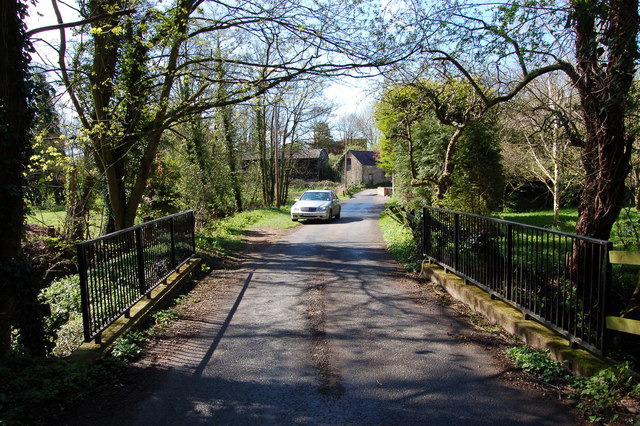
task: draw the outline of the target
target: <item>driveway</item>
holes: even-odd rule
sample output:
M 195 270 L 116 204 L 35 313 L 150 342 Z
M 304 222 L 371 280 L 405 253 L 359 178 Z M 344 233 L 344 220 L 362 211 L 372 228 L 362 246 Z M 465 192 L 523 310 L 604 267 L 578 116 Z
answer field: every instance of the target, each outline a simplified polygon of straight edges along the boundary
M 500 377 L 505 373 L 498 368 L 490 353 L 457 337 L 467 328 L 447 308 L 435 303 L 418 304 L 397 263 L 390 258 L 376 222 L 385 200 L 374 191 L 367 189 L 342 205 L 342 219 L 328 223 L 306 223 L 247 262 L 239 277 L 239 284 L 221 304 L 220 308 L 202 321 L 197 332 L 172 352 L 166 375 L 149 392 L 103 422 L 108 424 L 172 425 L 193 424 L 469 424 L 485 425 L 508 424 L 572 424 L 576 420 L 566 407 L 555 401 L 543 399 L 536 393 L 514 387 Z

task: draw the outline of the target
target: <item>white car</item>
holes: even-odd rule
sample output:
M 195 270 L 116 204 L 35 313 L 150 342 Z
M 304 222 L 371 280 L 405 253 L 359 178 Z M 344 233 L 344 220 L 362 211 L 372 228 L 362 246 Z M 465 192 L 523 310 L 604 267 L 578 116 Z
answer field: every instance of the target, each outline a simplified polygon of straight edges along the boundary
M 310 190 L 304 192 L 291 208 L 291 218 L 294 222 L 300 219 L 318 219 L 328 221 L 333 217 L 339 220 L 341 210 L 340 201 L 334 190 Z

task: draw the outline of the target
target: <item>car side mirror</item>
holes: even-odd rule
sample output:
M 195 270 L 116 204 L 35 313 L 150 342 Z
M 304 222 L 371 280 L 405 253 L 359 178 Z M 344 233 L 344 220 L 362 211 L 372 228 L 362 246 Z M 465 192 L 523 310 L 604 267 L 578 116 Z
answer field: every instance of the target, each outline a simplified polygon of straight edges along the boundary
M 294 201 L 297 202 L 299 201 L 299 198 L 295 198 Z

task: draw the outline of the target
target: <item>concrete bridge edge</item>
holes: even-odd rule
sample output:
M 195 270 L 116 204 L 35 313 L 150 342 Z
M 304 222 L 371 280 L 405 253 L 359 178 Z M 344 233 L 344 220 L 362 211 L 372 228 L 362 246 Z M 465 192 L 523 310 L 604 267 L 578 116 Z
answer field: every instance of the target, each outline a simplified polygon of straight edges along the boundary
M 197 266 L 201 263 L 201 259 L 194 257 L 187 261 L 175 272 L 153 289 L 150 294 L 150 298 L 145 297 L 136 303 L 130 310 L 129 319 L 122 315 L 102 333 L 101 343 L 89 342 L 85 342 L 66 359 L 73 362 L 92 361 L 106 354 L 110 351 L 117 339 L 123 336 L 128 332 L 142 327 L 151 312 L 168 304 L 176 293 L 182 286 L 195 270 Z
M 454 274 L 446 272 L 442 267 L 425 262 L 421 271 L 424 278 L 441 286 L 454 298 L 464 303 L 474 311 L 486 317 L 491 324 L 499 325 L 512 335 L 519 336 L 525 344 L 538 349 L 549 350 L 551 358 L 566 365 L 569 370 L 576 374 L 584 376 L 591 376 L 601 370 L 611 366 L 613 362 L 605 358 L 600 357 L 582 348 L 571 347 L 570 341 L 562 335 L 529 317 L 525 319 L 523 312 L 500 300 L 491 298 L 490 294 L 475 285 L 466 282 L 461 278 Z

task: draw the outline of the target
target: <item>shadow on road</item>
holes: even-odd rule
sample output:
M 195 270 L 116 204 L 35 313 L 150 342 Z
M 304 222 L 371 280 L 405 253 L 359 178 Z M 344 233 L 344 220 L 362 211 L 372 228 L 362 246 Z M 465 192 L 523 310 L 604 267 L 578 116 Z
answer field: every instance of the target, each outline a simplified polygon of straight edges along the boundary
M 360 217 L 345 217 L 343 216 L 339 219 L 335 219 L 330 222 L 329 223 L 350 223 L 360 222 L 364 219 Z M 304 220 L 300 220 L 300 223 L 309 225 L 316 224 L 327 224 L 328 222 L 320 220 L 314 219 L 306 219 Z
M 199 365 L 196 369 L 195 374 L 197 375 L 201 375 L 214 353 L 224 335 L 224 334 L 232 320 L 235 313 L 253 277 L 253 272 L 250 272 L 246 280 L 226 318 L 222 324 L 220 329 Z

